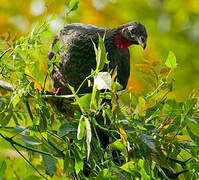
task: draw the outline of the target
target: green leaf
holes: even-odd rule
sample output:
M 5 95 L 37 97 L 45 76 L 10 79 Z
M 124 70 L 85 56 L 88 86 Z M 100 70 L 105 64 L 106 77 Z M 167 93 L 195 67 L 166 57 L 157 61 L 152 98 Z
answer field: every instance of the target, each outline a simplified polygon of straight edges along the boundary
M 65 51 L 67 50 L 65 43 L 60 49 L 60 50 Z
M 121 169 L 129 173 L 132 173 L 138 170 L 136 169 L 134 164 L 133 161 L 130 161 L 126 163 L 120 167 Z
M 99 93 L 97 87 L 98 86 L 93 86 L 93 88 L 91 100 L 91 110 L 92 108 L 97 109 L 98 103 Z
M 93 43 L 94 48 L 96 57 L 96 65 L 97 63 L 96 70 L 97 72 L 103 70 L 105 63 L 108 63 L 107 56 L 108 52 L 107 54 L 106 51 L 104 43 L 105 33 L 103 38 L 103 40 L 99 34 L 98 33 L 99 40 L 98 44 L 98 48 L 96 48 L 96 46 L 94 42 Z
M 29 42 L 32 43 L 32 41 L 35 37 L 35 36 L 38 32 L 38 30 L 36 26 L 35 29 L 34 27 L 30 34 L 29 38 Z
M 79 98 L 79 100 L 78 100 L 81 105 L 84 109 L 89 109 L 90 108 L 91 98 L 92 94 L 87 94 Z
M 170 68 L 176 68 L 177 66 L 175 54 L 171 51 L 169 51 L 169 54 L 165 63 L 166 66 Z
M 52 15 L 48 21 L 54 21 L 56 19 L 56 15 L 54 15 L 56 14 Z
M 85 136 L 86 128 L 86 124 L 85 123 L 84 118 L 85 117 L 81 116 L 77 131 L 77 139 L 80 140 Z
M 68 149 L 65 154 L 64 161 L 64 170 L 63 171 L 64 173 L 67 172 L 70 164 L 70 152 Z
M 24 89 L 20 89 L 19 91 L 13 93 L 14 95 L 11 99 L 10 103 L 11 102 L 13 106 L 14 109 L 15 107 L 18 103 L 19 103 L 22 98 L 24 91 Z
M 13 132 L 14 133 L 18 134 L 19 133 L 24 132 L 22 131 L 26 131 L 26 128 L 22 126 L 16 125 L 16 127 L 14 127 Z
M 18 138 L 21 140 L 25 143 L 33 146 L 37 146 L 43 144 L 37 140 L 33 137 L 31 136 L 22 135 Z
M 189 126 L 186 127 L 186 129 L 191 139 L 196 142 L 199 143 L 199 137 L 195 135 L 195 134 L 191 131 L 191 129 L 189 128 Z M 192 151 L 194 151 L 192 150 Z M 193 152 L 192 153 L 193 153 Z
M 89 159 L 90 153 L 90 144 L 92 135 L 91 130 L 90 122 L 89 122 L 88 118 L 84 117 L 86 125 L 86 129 L 87 133 L 86 136 L 87 134 L 86 138 L 87 150 L 87 161 Z
M 59 51 L 60 45 L 60 41 L 59 39 L 53 47 L 53 51 L 55 54 Z
M 154 143 L 154 138 L 150 135 L 142 133 L 141 133 L 139 137 L 139 140 L 145 145 L 149 148 L 155 151 L 156 150 L 155 141 Z
M 77 128 L 76 124 L 70 124 L 67 123 L 63 124 L 59 129 L 59 133 L 57 134 L 61 137 L 65 136 L 66 135 L 71 132 L 75 132 L 77 129 Z
M 4 128 L 7 124 L 8 126 L 8 124 L 10 121 L 13 113 L 11 112 L 9 112 L 8 115 L 4 116 L 1 120 L 0 118 L 0 123 Z
M 84 111 L 84 109 L 82 105 L 79 100 L 79 98 L 75 92 L 74 88 L 68 84 L 67 84 L 74 96 L 77 102 L 78 103 L 80 108 L 83 113 Z
M 0 160 L 0 177 L 2 177 L 6 174 L 4 174 L 7 168 L 6 161 L 4 160 Z
M 108 72 L 100 72 L 96 74 L 98 75 L 94 77 L 94 86 L 97 87 L 98 90 L 107 89 L 111 90 L 112 81 L 111 76 Z
M 112 142 L 111 146 L 114 150 L 115 149 L 122 151 L 125 150 L 125 147 L 123 143 L 122 144 L 122 139 L 120 139 L 116 140 L 113 144 Z
M 69 8 L 69 12 L 68 10 L 67 15 L 69 15 L 71 11 L 73 11 L 77 9 L 78 8 L 79 0 L 71 0 L 68 6 Z
M 145 110 L 145 106 L 146 102 L 144 98 L 140 96 L 138 100 L 138 111 L 140 116 L 145 116 L 145 112 L 146 114 Z
M 46 174 L 50 176 L 52 179 L 53 176 L 56 172 L 56 166 L 55 161 L 51 156 L 45 155 L 41 155 L 43 156 L 43 160 L 46 168 Z
M 79 174 L 80 170 L 83 170 L 83 164 L 84 166 L 83 160 L 81 154 L 82 153 L 80 153 L 78 148 L 77 148 L 73 150 L 75 158 L 75 170 L 76 174 Z
M 195 119 L 191 118 L 188 118 L 187 121 L 187 123 L 191 131 L 194 135 L 199 137 L 199 121 Z
M 51 32 L 49 28 L 50 26 L 50 24 L 49 24 L 40 32 L 40 36 L 48 37 L 52 37 L 53 33 Z
M 103 179 L 116 179 L 114 178 L 113 177 L 113 176 L 109 169 L 102 169 L 104 170 L 100 171 L 98 176 L 97 177 L 98 180 Z

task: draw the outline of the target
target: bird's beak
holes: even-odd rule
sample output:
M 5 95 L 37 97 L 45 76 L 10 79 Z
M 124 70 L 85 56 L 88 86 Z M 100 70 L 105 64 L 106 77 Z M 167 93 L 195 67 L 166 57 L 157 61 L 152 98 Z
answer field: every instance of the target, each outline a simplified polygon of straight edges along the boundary
M 142 47 L 145 51 L 146 45 L 146 39 L 142 37 L 140 37 L 139 39 L 138 37 L 138 42 Z

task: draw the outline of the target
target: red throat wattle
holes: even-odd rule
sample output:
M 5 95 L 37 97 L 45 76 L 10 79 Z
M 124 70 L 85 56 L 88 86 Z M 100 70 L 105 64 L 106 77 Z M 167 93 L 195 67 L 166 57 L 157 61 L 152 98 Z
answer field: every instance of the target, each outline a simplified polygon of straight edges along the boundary
M 115 38 L 115 44 L 119 51 L 122 49 L 127 49 L 130 45 L 134 44 L 120 35 L 116 35 Z

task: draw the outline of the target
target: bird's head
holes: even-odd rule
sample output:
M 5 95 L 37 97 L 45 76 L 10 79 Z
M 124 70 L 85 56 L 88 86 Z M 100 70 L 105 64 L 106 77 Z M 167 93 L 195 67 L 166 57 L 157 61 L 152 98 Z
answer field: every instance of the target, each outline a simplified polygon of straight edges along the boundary
M 141 23 L 137 22 L 132 22 L 121 26 L 117 28 L 117 32 L 120 32 L 115 35 L 115 45 L 117 46 L 118 50 L 125 49 L 126 49 L 131 45 L 133 44 L 140 45 L 145 49 L 146 47 L 147 37 L 147 33 L 145 27 Z

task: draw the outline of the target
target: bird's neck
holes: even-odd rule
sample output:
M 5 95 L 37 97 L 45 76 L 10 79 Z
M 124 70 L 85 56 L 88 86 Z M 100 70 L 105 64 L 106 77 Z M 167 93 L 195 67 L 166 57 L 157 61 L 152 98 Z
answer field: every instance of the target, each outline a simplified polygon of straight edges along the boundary
M 119 34 L 118 34 L 116 35 L 115 36 L 115 45 L 119 51 L 122 49 L 128 49 L 129 46 L 133 44 L 132 42 L 126 39 Z

